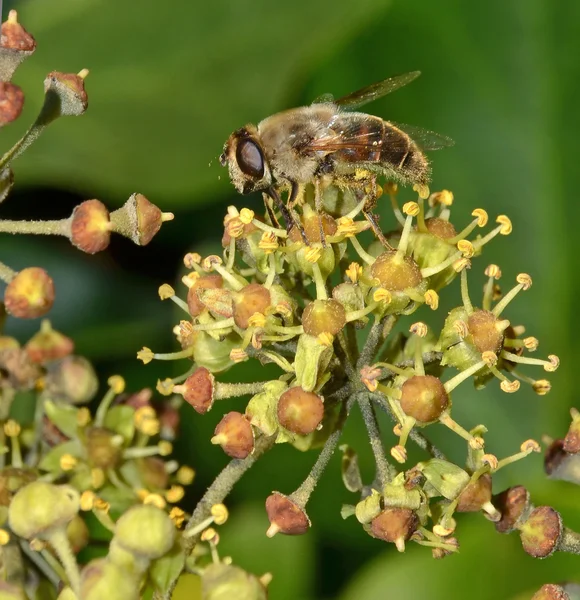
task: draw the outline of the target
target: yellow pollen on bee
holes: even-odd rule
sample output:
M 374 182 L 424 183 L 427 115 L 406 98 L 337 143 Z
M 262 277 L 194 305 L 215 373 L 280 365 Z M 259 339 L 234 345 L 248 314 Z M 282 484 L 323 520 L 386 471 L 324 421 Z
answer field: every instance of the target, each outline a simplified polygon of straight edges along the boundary
M 502 274 L 501 270 L 499 266 L 494 264 L 489 264 L 486 268 L 484 272 L 486 276 L 491 277 L 496 280 L 500 279 Z
M 499 215 L 495 221 L 502 226 L 499 232 L 502 235 L 509 235 L 513 229 L 511 221 L 506 215 Z
M 488 218 L 489 220 L 488 214 L 484 209 L 478 208 L 471 213 L 472 215 L 473 216 L 477 218 L 477 225 L 480 227 L 484 227 L 488 222 Z
M 439 303 L 439 296 L 435 290 L 430 289 L 425 292 L 424 296 L 425 302 L 432 310 L 437 310 Z
M 458 241 L 457 246 L 458 250 L 462 253 L 465 258 L 471 258 L 475 255 L 475 250 L 473 244 L 468 240 L 463 240 Z
M 158 290 L 158 294 L 161 300 L 165 300 L 175 296 L 175 292 L 174 288 L 170 285 L 166 283 L 165 283 L 160 286 Z

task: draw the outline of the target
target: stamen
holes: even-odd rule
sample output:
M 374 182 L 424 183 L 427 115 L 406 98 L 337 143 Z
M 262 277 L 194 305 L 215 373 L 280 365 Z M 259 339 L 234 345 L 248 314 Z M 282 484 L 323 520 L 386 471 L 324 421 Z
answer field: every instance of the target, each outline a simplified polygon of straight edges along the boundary
M 354 248 L 357 253 L 366 264 L 372 265 L 375 261 L 375 257 L 372 256 L 365 251 L 356 237 L 352 236 L 354 237 L 349 238 Z
M 314 281 L 315 282 L 317 299 L 324 300 L 328 298 L 324 279 L 322 276 L 319 265 L 316 262 L 312 264 L 312 269 Z
M 508 305 L 517 295 L 522 290 L 527 291 L 532 286 L 532 279 L 528 274 L 522 273 L 516 277 L 518 285 L 511 289 L 497 305 L 492 309 L 492 313 L 498 318 Z
M 467 277 L 467 273 L 465 269 L 461 271 L 461 295 L 463 304 L 466 311 L 468 315 L 471 315 L 474 311 L 469 295 Z
M 483 227 L 487 224 L 488 220 L 488 216 L 487 212 L 483 209 L 475 209 L 471 214 L 475 217 L 474 221 L 473 221 L 459 233 L 455 236 L 447 240 L 450 244 L 456 245 L 460 240 L 465 239 L 477 227 Z
M 460 384 L 471 376 L 486 366 L 486 362 L 483 360 L 462 371 L 455 376 L 444 384 L 444 388 L 448 394 L 453 390 Z
M 407 216 L 399 242 L 397 249 L 397 257 L 401 259 L 406 255 L 410 238 L 410 234 L 412 226 L 413 217 L 419 214 L 420 208 L 416 202 L 407 202 L 403 207 L 403 211 Z
M 553 355 L 549 355 L 548 360 L 545 360 L 517 355 L 502 349 L 501 356 L 508 361 L 523 364 L 542 366 L 545 371 L 552 372 L 558 368 L 559 364 L 559 360 L 557 356 Z

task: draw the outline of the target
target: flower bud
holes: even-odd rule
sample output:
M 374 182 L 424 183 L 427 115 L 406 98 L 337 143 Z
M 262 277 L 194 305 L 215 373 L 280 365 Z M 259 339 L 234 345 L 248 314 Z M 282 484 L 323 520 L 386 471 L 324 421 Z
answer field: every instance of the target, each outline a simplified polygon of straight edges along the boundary
M 56 71 L 53 71 L 46 76 L 44 83 L 45 97 L 46 95 L 45 106 L 49 103 L 54 107 L 57 114 L 53 116 L 77 116 L 82 115 L 86 110 L 88 106 L 88 97 L 84 87 L 84 78 L 89 71 L 82 72 L 79 74 L 67 74 Z
M 527 489 L 522 486 L 514 486 L 493 497 L 493 505 L 498 509 L 501 514 L 501 519 L 495 523 L 496 530 L 501 533 L 509 533 L 515 529 L 519 528 L 521 523 L 527 519 L 530 512 L 533 508 L 530 501 L 530 495 Z
M 22 61 L 33 53 L 36 47 L 36 43 L 33 37 L 18 23 L 16 10 L 11 10 L 6 21 L 2 23 L 1 28 L 0 55 L 0 79 L 3 81 L 10 81 L 11 77 L 18 66 Z
M 220 445 L 226 454 L 233 458 L 244 459 L 253 451 L 254 445 L 254 436 L 252 426 L 246 417 L 238 412 L 232 411 L 225 415 L 215 428 L 214 435 L 211 439 L 211 443 Z
M 53 530 L 68 524 L 77 514 L 79 509 L 79 493 L 71 487 L 66 485 L 59 486 L 44 482 L 34 481 L 19 490 L 13 498 L 8 511 L 8 518 L 11 529 L 19 536 L 28 539 L 35 537 L 41 538 Z
M 90 362 L 82 356 L 70 355 L 57 362 L 50 365 L 48 371 L 46 378 L 46 389 L 52 399 L 62 401 L 73 404 L 83 404 L 88 402 L 93 399 L 98 389 L 98 380 L 95 372 Z
M 420 523 L 417 514 L 412 510 L 405 508 L 392 508 L 390 507 L 385 509 L 371 521 L 370 525 L 367 530 L 371 536 L 387 542 L 395 543 L 399 551 L 404 551 L 404 542 L 407 541 L 416 530 Z
M 381 287 L 390 291 L 403 291 L 408 288 L 415 288 L 421 283 L 422 277 L 418 266 L 412 258 L 408 256 L 402 256 L 396 251 L 389 250 L 380 255 L 371 266 L 370 270 L 372 277 L 377 279 Z
M 191 339 L 193 354 L 193 360 L 198 366 L 207 368 L 210 372 L 215 373 L 225 370 L 234 364 L 233 360 L 230 357 L 231 351 L 239 347 L 240 341 L 238 335 L 228 335 L 220 339 L 216 339 L 210 335 L 203 331 L 194 331 Z
M 175 528 L 169 516 L 161 509 L 148 503 L 131 507 L 116 522 L 114 534 L 114 540 L 126 550 L 136 555 L 143 556 L 150 560 L 154 560 L 166 554 L 172 548 L 175 538 Z
M 111 213 L 110 217 L 114 231 L 130 239 L 136 244 L 140 246 L 146 246 L 158 232 L 163 222 L 168 221 L 173 219 L 173 213 L 164 213 L 155 205 L 148 200 L 143 194 L 137 193 L 133 193 L 121 208 Z
M 129 576 L 125 569 L 106 559 L 95 559 L 85 566 L 81 574 L 81 598 L 84 600 L 102 600 L 106 598 L 108 600 L 137 600 L 139 597 L 139 592 L 140 582 Z
M 74 554 L 76 554 L 81 551 L 88 544 L 89 538 L 89 530 L 83 518 L 77 514 L 68 524 L 66 530 L 66 534 Z
M 271 304 L 271 298 L 269 290 L 265 287 L 257 283 L 253 283 L 246 286 L 234 295 L 234 307 L 233 314 L 236 325 L 242 329 L 247 329 L 249 325 L 247 321 L 256 313 L 265 314 L 267 309 Z
M 24 95 L 20 87 L 5 81 L 0 81 L 0 127 L 10 123 L 18 118 L 22 110 L 24 102 Z
M 531 600 L 571 600 L 565 589 L 559 585 L 553 584 L 546 584 L 535 593 Z
M 310 519 L 303 508 L 302 508 L 289 497 L 277 492 L 273 492 L 266 500 L 265 504 L 270 526 L 267 532 L 267 537 L 272 537 L 277 533 L 282 533 L 288 535 L 300 535 L 305 533 L 311 525 Z
M 323 333 L 328 333 L 335 335 L 340 332 L 346 323 L 346 313 L 345 309 L 341 303 L 334 299 L 321 300 L 319 299 L 312 302 L 306 306 L 302 315 L 302 324 L 304 328 L 304 332 L 315 337 Z
M 40 331 L 31 338 L 24 347 L 31 360 L 35 363 L 41 364 L 63 358 L 71 353 L 74 349 L 74 343 L 72 339 L 52 329 L 49 321 L 46 320 L 42 323 Z
M 218 289 L 223 287 L 223 278 L 218 274 L 213 273 L 197 278 L 188 290 L 187 301 L 189 312 L 192 317 L 198 316 L 204 310 L 205 306 L 198 296 L 198 290 L 211 289 Z
M 71 241 L 74 246 L 86 253 L 93 254 L 102 251 L 108 247 L 110 240 L 111 223 L 109 217 L 109 212 L 105 205 L 99 200 L 94 199 L 92 200 L 86 200 L 74 208 L 71 218 Z
M 116 434 L 113 432 L 103 427 L 91 427 L 86 432 L 86 438 L 85 442 L 87 454 L 88 462 L 90 466 L 104 469 L 114 468 L 119 462 L 121 458 L 122 450 L 121 446 L 116 443 Z
M 492 480 L 489 473 L 485 473 L 475 481 L 470 481 L 460 494 L 456 510 L 459 512 L 476 512 L 482 509 L 485 504 L 491 501 L 492 491 Z
M 563 525 L 562 520 L 558 512 L 551 507 L 547 506 L 541 506 L 533 510 L 528 518 L 520 527 L 520 536 L 523 547 L 526 553 L 536 558 L 545 558 L 551 555 L 556 549 L 563 532 Z
M 213 563 L 205 568 L 202 575 L 202 597 L 206 600 L 225 600 L 231 598 L 236 598 L 242 600 L 267 600 L 268 594 L 261 581 L 253 575 L 248 573 L 239 567 L 222 563 Z
M 52 307 L 55 295 L 53 281 L 44 269 L 37 267 L 28 267 L 17 273 L 7 286 L 4 295 L 4 302 L 7 312 L 13 316 L 20 318 L 36 318 L 45 315 Z
M 449 397 L 441 381 L 436 377 L 429 375 L 415 375 L 404 382 L 401 389 L 400 405 L 405 414 L 414 418 L 420 423 L 429 423 L 438 419 L 441 415 L 450 405 Z
M 454 500 L 468 484 L 470 477 L 467 472 L 454 464 L 445 460 L 436 458 L 433 458 L 417 464 L 417 469 L 421 471 L 426 479 L 424 486 L 425 493 L 430 497 L 440 495 L 450 500 Z
M 316 430 L 322 421 L 324 413 L 324 407 L 322 398 L 316 394 L 306 391 L 299 386 L 295 386 L 287 390 L 280 396 L 277 406 L 277 415 L 280 425 L 293 433 L 301 435 L 306 435 Z
M 189 376 L 181 386 L 183 389 L 182 393 L 183 397 L 194 409 L 197 413 L 204 414 L 210 410 L 214 402 L 215 378 L 206 367 L 199 367 L 193 374 Z

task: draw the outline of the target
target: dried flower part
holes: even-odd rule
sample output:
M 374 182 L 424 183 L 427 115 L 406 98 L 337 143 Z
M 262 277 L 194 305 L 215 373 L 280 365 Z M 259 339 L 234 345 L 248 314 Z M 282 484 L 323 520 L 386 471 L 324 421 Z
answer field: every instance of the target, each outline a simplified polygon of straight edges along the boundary
M 212 444 L 220 445 L 226 454 L 231 457 L 241 459 L 245 458 L 253 451 L 254 445 L 254 436 L 252 426 L 246 417 L 240 413 L 233 411 L 225 415 L 215 428 L 214 435 L 211 440 Z
M 477 310 L 468 316 L 467 325 L 468 329 L 473 338 L 473 342 L 475 346 L 480 353 L 487 352 L 492 352 L 497 354 L 502 347 L 504 338 L 503 330 L 497 328 L 499 319 L 491 312 L 483 310 Z
M 210 274 L 196 278 L 188 291 L 187 297 L 187 301 L 189 312 L 192 317 L 197 317 L 205 308 L 205 306 L 200 299 L 198 292 L 207 289 L 219 289 L 223 287 L 223 278 L 217 274 Z
M 9 82 L 4 81 L 0 81 L 0 127 L 8 124 L 15 120 L 20 116 L 24 103 L 24 95 L 20 87 Z
M 456 230 L 452 223 L 447 220 L 439 218 L 434 217 L 425 220 L 425 224 L 429 233 L 443 240 L 454 238 L 457 234 Z
M 31 338 L 25 345 L 25 349 L 31 361 L 36 363 L 41 364 L 60 359 L 72 353 L 74 349 L 74 343 L 72 339 L 52 329 L 49 321 L 46 320 L 42 322 L 40 331 Z
M 71 241 L 74 246 L 87 253 L 92 254 L 102 251 L 108 247 L 110 240 L 111 225 L 108 210 L 104 204 L 98 200 L 94 199 L 84 201 L 74 209 L 71 219 Z
M 181 386 L 176 386 L 180 389 L 174 390 L 181 394 L 186 401 L 193 407 L 195 411 L 201 414 L 205 414 L 212 406 L 214 401 L 215 377 L 211 374 L 209 370 L 203 367 L 199 367 L 193 374 L 189 376 Z
M 324 406 L 322 398 L 313 392 L 309 392 L 298 386 L 290 388 L 280 395 L 277 406 L 277 415 L 279 423 L 286 429 L 294 433 L 301 435 L 306 435 L 316 430 L 321 423 L 324 413 Z
M 55 294 L 53 281 L 44 269 L 37 267 L 30 267 L 19 271 L 7 285 L 4 296 L 4 302 L 7 312 L 16 317 L 29 319 L 44 316 L 53 306 Z
M 416 375 L 406 380 L 402 385 L 400 403 L 401 407 L 405 414 L 414 418 L 421 423 L 428 423 L 437 420 L 441 415 L 450 405 L 450 401 L 447 393 L 441 381 L 436 377 L 429 375 Z
M 117 438 L 114 432 L 102 427 L 92 427 L 85 432 L 86 439 L 85 444 L 89 465 L 99 468 L 106 469 L 114 468 L 119 462 L 121 458 L 122 450 L 120 446 L 117 442 Z
M 172 521 L 166 512 L 151 504 L 135 505 L 129 509 L 120 517 L 115 526 L 114 539 L 122 548 L 131 553 L 152 560 L 159 558 L 168 552 L 173 545 L 175 538 L 175 528 Z
M 413 510 L 406 508 L 397 508 L 390 507 L 385 509 L 371 521 L 368 531 L 371 536 L 391 543 L 395 543 L 399 551 L 404 551 L 404 542 L 410 539 L 411 535 L 415 532 L 420 523 L 417 515 Z
M 476 512 L 482 509 L 483 506 L 491 501 L 492 493 L 492 479 L 490 474 L 485 473 L 475 481 L 470 482 L 460 494 L 456 510 L 459 512 Z
M 41 374 L 38 365 L 32 362 L 25 350 L 18 348 L 13 349 L 6 349 L 0 352 L 0 367 L 3 371 L 3 375 L 12 387 L 17 390 L 25 390 L 33 388 Z
M 493 497 L 493 505 L 498 509 L 501 514 L 500 520 L 495 523 L 496 530 L 500 533 L 509 533 L 515 529 L 519 528 L 520 524 L 526 519 L 533 507 L 530 501 L 530 495 L 527 489 L 522 486 L 514 486 Z
M 302 323 L 305 333 L 316 337 L 324 333 L 328 333 L 332 335 L 338 334 L 346 324 L 346 311 L 343 305 L 338 301 L 334 299 L 316 299 L 305 307 L 302 317 Z
M 422 278 L 420 270 L 416 262 L 410 256 L 403 256 L 396 251 L 387 251 L 380 255 L 371 266 L 371 275 L 379 281 L 380 286 L 389 291 L 404 291 L 405 289 L 417 287 L 422 282 Z
M 206 600 L 224 600 L 228 598 L 237 598 L 251 600 L 267 600 L 268 595 L 264 585 L 260 579 L 238 567 L 233 565 L 222 563 L 214 563 L 205 568 L 201 577 L 202 585 L 202 597 Z
M 311 524 L 310 520 L 304 509 L 289 497 L 277 492 L 273 492 L 266 500 L 265 504 L 270 526 L 267 532 L 267 537 L 272 537 L 279 532 L 288 535 L 301 535 L 307 532 Z
M 563 532 L 563 526 L 561 518 L 558 512 L 551 507 L 547 506 L 541 506 L 533 510 L 528 518 L 520 527 L 520 536 L 523 547 L 526 553 L 536 558 L 545 558 L 551 555 L 556 549 Z
M 554 584 L 546 584 L 535 593 L 531 600 L 570 600 L 570 596 L 566 592 L 562 586 Z
M 57 399 L 73 404 L 83 404 L 88 402 L 94 398 L 98 389 L 98 380 L 94 369 L 89 361 L 83 357 L 74 355 L 69 355 L 60 360 L 49 365 L 45 383 L 46 389 L 53 399 Z
M 271 295 L 269 290 L 262 285 L 255 283 L 246 286 L 234 295 L 234 303 L 233 314 L 236 325 L 242 329 L 248 329 L 250 318 L 257 313 L 265 315 L 268 308 L 271 304 Z
M 306 217 L 301 220 L 302 227 L 309 244 L 322 243 L 320 230 L 321 226 L 326 237 L 334 235 L 337 231 L 337 226 L 336 222 L 331 216 L 326 213 L 321 213 L 321 215 L 311 212 Z M 289 239 L 293 242 L 303 242 L 302 235 L 296 226 L 293 226 L 289 233 Z
M 112 226 L 114 231 L 130 239 L 136 244 L 142 246 L 147 245 L 158 232 L 163 222 L 172 220 L 174 217 L 172 213 L 163 213 L 157 206 L 152 203 L 142 194 L 134 192 L 121 208 L 111 213 L 110 217 Z

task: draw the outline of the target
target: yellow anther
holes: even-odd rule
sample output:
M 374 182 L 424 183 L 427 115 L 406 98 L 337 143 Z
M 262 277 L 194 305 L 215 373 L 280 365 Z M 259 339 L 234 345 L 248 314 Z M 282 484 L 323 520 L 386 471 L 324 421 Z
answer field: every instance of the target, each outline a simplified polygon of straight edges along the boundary
M 499 232 L 502 235 L 509 235 L 512 231 L 512 224 L 510 219 L 505 215 L 499 215 L 495 221 L 502 226 Z
M 539 345 L 539 340 L 536 338 L 532 336 L 523 339 L 523 343 L 525 348 L 530 351 L 536 351 Z
M 529 439 L 521 444 L 520 449 L 522 452 L 526 452 L 530 453 L 532 452 L 541 453 L 541 446 L 535 439 Z
M 74 469 L 78 463 L 78 460 L 72 454 L 65 453 L 60 457 L 59 464 L 60 468 L 64 471 L 70 471 Z
M 221 257 L 217 255 L 210 255 L 201 261 L 201 266 L 204 271 L 209 272 L 213 271 L 215 267 L 223 264 L 223 261 Z
M 455 528 L 455 523 L 452 518 L 449 520 L 453 522 L 453 528 L 450 524 L 446 526 L 439 524 L 434 525 L 433 529 L 433 533 L 437 536 L 442 537 L 446 537 L 450 535 L 454 532 Z
M 156 413 L 153 407 L 148 405 L 146 405 L 141 407 L 136 410 L 133 418 L 135 426 L 138 430 L 141 430 L 144 424 L 152 420 L 156 420 Z
M 148 504 L 158 507 L 156 508 L 164 509 L 166 505 L 166 501 L 161 495 L 152 493 L 146 496 L 143 501 L 143 504 Z
M 346 276 L 350 279 L 352 283 L 357 283 L 358 279 L 362 274 L 363 270 L 361 265 L 353 261 L 345 271 Z
M 512 382 L 505 380 L 501 381 L 500 386 L 501 390 L 507 393 L 513 393 L 519 390 L 520 388 L 520 383 L 518 380 L 510 381 Z
M 98 489 L 104 485 L 105 481 L 105 474 L 102 468 L 92 468 L 90 473 L 91 481 L 91 485 L 94 489 Z
M 496 470 L 499 462 L 496 456 L 492 454 L 484 454 L 481 458 L 481 462 L 488 465 L 492 471 Z
M 417 335 L 418 337 L 422 338 L 426 337 L 426 336 L 428 332 L 428 328 L 426 324 L 422 322 L 416 322 L 410 326 L 409 331 L 413 334 Z
M 86 511 L 92 510 L 96 496 L 95 493 L 89 490 L 86 490 L 81 494 L 80 499 L 80 506 L 81 510 Z
M 76 416 L 76 422 L 78 427 L 84 427 L 90 423 L 91 419 L 91 413 L 87 407 L 82 407 L 77 410 Z
M 257 312 L 251 315 L 248 320 L 248 327 L 258 327 L 263 328 L 266 324 L 266 318 L 264 314 Z
M 267 254 L 270 254 L 277 250 L 279 246 L 278 239 L 274 233 L 269 231 L 265 231 L 262 235 L 260 240 L 257 246 Z
M 545 379 L 540 379 L 542 380 L 537 380 L 531 385 L 535 393 L 541 396 L 545 395 L 551 391 L 551 385 L 549 381 Z
M 478 208 L 471 213 L 472 215 L 473 216 L 477 218 L 477 225 L 480 227 L 484 227 L 488 222 L 488 214 L 484 209 Z
M 174 288 L 170 285 L 166 283 L 164 283 L 159 287 L 158 292 L 159 296 L 161 300 L 165 300 L 175 296 L 175 292 Z
M 201 256 L 197 253 L 187 253 L 184 257 L 183 262 L 186 267 L 191 269 L 195 265 L 199 265 L 201 262 Z
M 409 216 L 415 217 L 419 214 L 420 210 L 419 204 L 416 202 L 412 201 L 404 204 L 402 209 L 403 213 Z
M 433 193 L 429 198 L 429 205 L 433 207 L 438 204 L 448 207 L 452 205 L 454 198 L 453 193 L 448 190 L 441 190 L 443 191 Z
M 453 328 L 460 338 L 466 338 L 469 333 L 469 331 L 468 326 L 466 322 L 461 320 L 458 320 L 453 323 Z
M 173 447 L 171 443 L 170 442 L 165 440 L 161 440 L 158 444 L 159 454 L 162 456 L 166 456 L 170 455 L 173 451 Z
M 193 482 L 195 475 L 195 471 L 190 467 L 186 465 L 182 465 L 178 470 L 176 474 L 176 478 L 178 482 L 182 485 L 189 485 Z
M 336 235 L 351 237 L 358 232 L 358 226 L 356 222 L 352 218 L 346 217 L 340 217 L 337 222 L 337 226 Z
M 424 295 L 425 303 L 433 310 L 437 310 L 439 303 L 439 296 L 435 290 L 429 289 Z
M 468 443 L 469 447 L 475 450 L 479 450 L 483 449 L 484 445 L 484 440 L 483 438 L 479 436 L 475 436 L 470 439 Z
M 488 367 L 494 366 L 497 364 L 498 358 L 496 354 L 494 352 L 490 351 L 486 351 L 481 354 L 482 359 L 486 364 Z
M 175 503 L 180 502 L 183 498 L 185 494 L 183 487 L 179 485 L 172 485 L 165 493 L 166 500 L 171 503 Z
M 390 451 L 391 456 L 399 463 L 402 464 L 406 462 L 407 458 L 407 452 L 405 448 L 401 445 L 397 445 L 392 447 Z
M 184 522 L 185 518 L 185 512 L 180 508 L 175 506 L 169 511 L 169 516 L 173 521 L 176 528 L 180 528 Z
M 516 281 L 523 286 L 522 290 L 526 291 L 531 287 L 532 283 L 532 279 L 528 274 L 524 273 L 519 273 L 516 278 Z
M 137 352 L 137 359 L 142 361 L 145 365 L 149 363 L 153 360 L 154 354 L 151 349 L 147 347 L 143 347 L 140 351 Z
M 331 347 L 332 346 L 334 341 L 334 337 L 331 333 L 327 332 L 321 332 L 317 337 L 318 342 L 323 346 L 327 347 Z
M 274 306 L 274 313 L 275 313 L 287 318 L 292 316 L 292 307 L 288 301 L 282 301 Z
M 468 258 L 464 257 L 453 262 L 452 266 L 454 270 L 458 273 L 462 271 L 471 267 L 471 262 Z
M 393 428 L 393 432 L 395 436 L 399 436 L 402 434 L 403 428 L 402 430 L 402 425 L 399 423 L 397 423 Z
M 373 299 L 375 302 L 379 302 L 383 303 L 388 304 L 392 301 L 392 295 L 390 291 L 384 288 L 379 288 L 374 291 L 373 295 Z
M 239 217 L 234 217 L 227 221 L 225 228 L 228 234 L 233 238 L 237 238 L 241 236 L 244 232 L 245 225 L 242 222 Z
M 9 543 L 10 539 L 10 536 L 8 532 L 4 529 L 0 529 L 0 546 L 5 546 Z
M 500 279 L 501 275 L 501 270 L 499 266 L 494 264 L 489 264 L 486 268 L 484 272 L 486 276 L 494 278 L 496 280 Z
M 246 208 L 242 208 L 239 217 L 241 222 L 246 225 L 251 223 L 254 218 L 255 214 L 251 209 Z
M 113 375 L 108 378 L 107 382 L 110 387 L 115 394 L 120 394 L 124 392 L 125 388 L 125 381 L 123 377 L 119 375 Z
M 544 364 L 544 370 L 548 372 L 552 372 L 556 371 L 559 366 L 560 363 L 560 359 L 555 355 L 550 355 L 548 356 L 549 364 Z
M 321 256 L 322 252 L 322 246 L 311 246 L 306 250 L 304 255 L 306 260 L 311 263 L 317 263 Z
M 464 240 L 458 241 L 457 246 L 458 250 L 462 253 L 465 258 L 469 258 L 473 257 L 475 253 L 475 249 L 472 243 L 468 240 Z
M 209 542 L 213 544 L 219 544 L 219 536 L 217 532 L 212 528 L 210 527 L 203 531 L 200 537 L 202 542 Z
M 229 514 L 228 510 L 224 504 L 220 503 L 221 504 L 216 504 L 211 507 L 210 512 L 214 519 L 214 522 L 218 525 L 222 525 L 227 521 Z
M 150 494 L 149 490 L 145 489 L 146 488 L 142 488 L 135 491 L 138 499 L 142 502 L 143 502 L 146 497 Z
M 193 287 L 194 284 L 199 280 L 201 276 L 196 272 L 194 271 L 182 276 L 181 280 L 184 285 L 189 288 Z
M 157 379 L 156 389 L 161 395 L 168 396 L 172 394 L 174 389 L 175 385 L 171 378 L 166 378 L 163 380 Z
M 108 513 L 110 509 L 110 503 L 97 496 L 94 497 L 92 509 L 105 513 Z
M 248 359 L 248 354 L 241 348 L 235 348 L 233 349 L 232 349 L 229 355 L 230 360 L 231 360 L 235 363 L 239 363 L 243 362 Z
M 424 200 L 429 198 L 430 194 L 430 191 L 428 186 L 424 184 L 415 184 L 413 187 L 413 191 L 414 191 L 418 194 L 419 198 Z
M 3 426 L 4 432 L 7 437 L 18 437 L 21 431 L 21 427 L 19 423 L 13 419 L 9 419 Z

